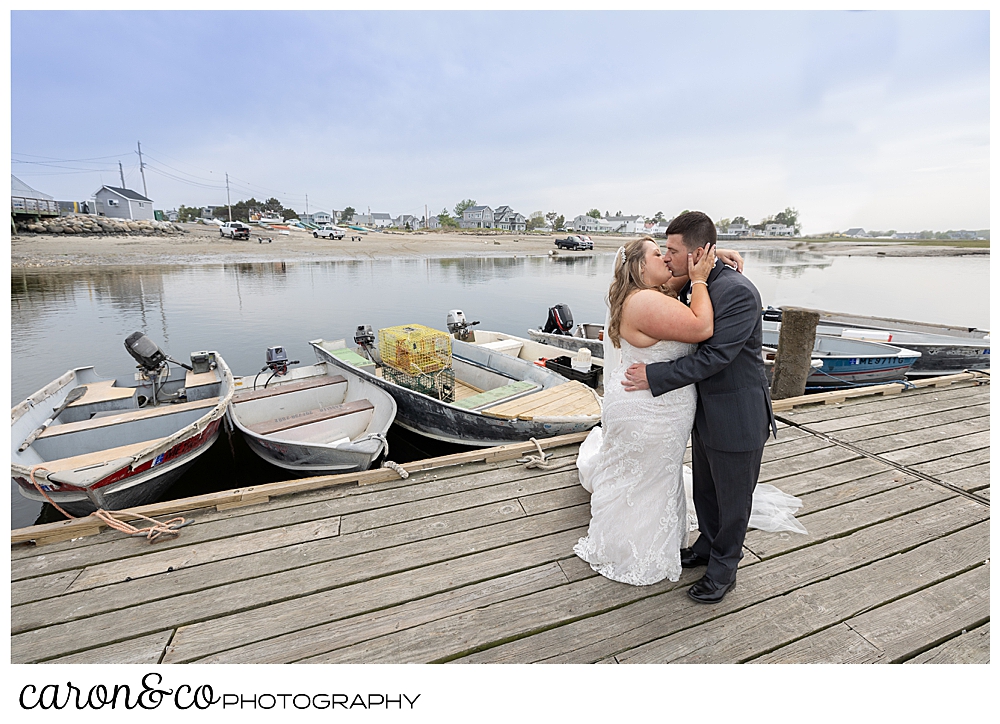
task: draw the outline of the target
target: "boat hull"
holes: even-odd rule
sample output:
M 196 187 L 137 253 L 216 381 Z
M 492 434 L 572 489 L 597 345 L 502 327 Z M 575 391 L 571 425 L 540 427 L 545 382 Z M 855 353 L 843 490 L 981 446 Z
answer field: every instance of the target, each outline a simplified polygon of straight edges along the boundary
M 553 346 L 574 353 L 579 349 L 583 348 L 590 349 L 593 358 L 603 359 L 603 341 L 569 335 L 560 335 L 542 332 L 534 329 L 528 329 L 528 335 L 530 339 L 543 344 Z

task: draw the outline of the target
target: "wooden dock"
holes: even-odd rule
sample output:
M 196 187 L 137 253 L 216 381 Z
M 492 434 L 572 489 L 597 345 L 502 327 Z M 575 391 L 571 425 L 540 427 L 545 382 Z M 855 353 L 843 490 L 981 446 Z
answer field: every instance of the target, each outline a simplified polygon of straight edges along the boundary
M 572 466 L 554 470 L 532 469 L 517 461 L 534 446 L 520 445 L 407 464 L 408 480 L 387 471 L 279 483 L 146 507 L 161 517 L 178 510 L 191 522 L 178 537 L 151 544 L 102 527 L 92 518 L 12 531 L 11 662 L 96 663 L 594 662 L 601 663 L 729 662 L 980 663 L 989 657 L 989 376 L 967 374 L 923 382 L 916 390 L 891 385 L 874 391 L 776 402 L 782 428 L 765 450 L 761 479 L 801 498 L 805 535 L 749 531 L 737 586 L 718 606 L 698 605 L 684 594 L 702 570 L 686 571 L 679 582 L 637 588 L 602 579 L 571 552 L 589 524 L 589 501 Z M 548 441 L 552 465 L 572 463 L 582 434 Z

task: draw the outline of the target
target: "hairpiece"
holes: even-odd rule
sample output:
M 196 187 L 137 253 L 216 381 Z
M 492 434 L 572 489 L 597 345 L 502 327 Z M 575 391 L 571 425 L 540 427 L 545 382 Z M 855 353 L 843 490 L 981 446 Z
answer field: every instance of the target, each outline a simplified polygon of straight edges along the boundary
M 627 263 L 626 251 L 625 250 L 624 246 L 620 246 L 619 249 L 620 253 L 621 261 L 623 265 Z

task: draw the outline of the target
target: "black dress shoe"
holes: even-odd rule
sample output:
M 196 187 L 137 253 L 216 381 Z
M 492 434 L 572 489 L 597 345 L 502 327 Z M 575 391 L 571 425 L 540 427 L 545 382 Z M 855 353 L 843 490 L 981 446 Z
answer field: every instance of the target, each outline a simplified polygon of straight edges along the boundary
M 688 589 L 688 596 L 695 601 L 701 603 L 711 604 L 720 602 L 728 591 L 735 587 L 735 578 L 730 582 L 722 585 L 705 576 Z
M 700 566 L 706 566 L 710 560 L 706 557 L 703 557 L 695 553 L 692 548 L 682 548 L 680 551 L 680 559 L 682 568 L 692 568 Z

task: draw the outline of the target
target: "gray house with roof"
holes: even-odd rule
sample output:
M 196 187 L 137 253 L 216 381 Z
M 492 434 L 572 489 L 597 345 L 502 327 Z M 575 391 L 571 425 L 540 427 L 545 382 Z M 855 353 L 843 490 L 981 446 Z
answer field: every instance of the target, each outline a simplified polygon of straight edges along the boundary
M 505 205 L 498 208 L 494 213 L 494 224 L 495 228 L 514 231 L 525 231 L 526 227 L 526 218 L 521 214 L 515 211 L 510 207 Z
M 132 190 L 104 185 L 94 195 L 96 203 L 96 213 L 103 216 L 133 220 L 154 220 L 153 201 Z
M 463 213 L 459 224 L 461 228 L 494 228 L 494 214 L 491 208 L 487 206 L 473 206 L 466 209 Z

